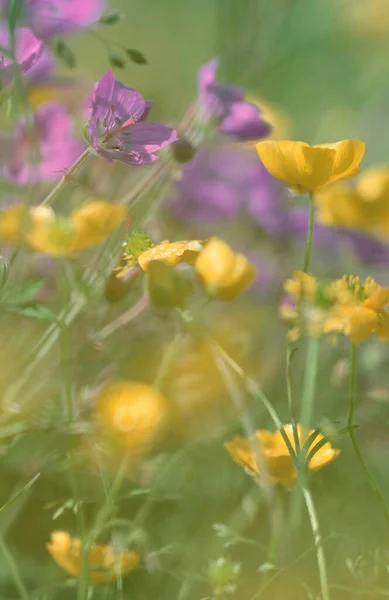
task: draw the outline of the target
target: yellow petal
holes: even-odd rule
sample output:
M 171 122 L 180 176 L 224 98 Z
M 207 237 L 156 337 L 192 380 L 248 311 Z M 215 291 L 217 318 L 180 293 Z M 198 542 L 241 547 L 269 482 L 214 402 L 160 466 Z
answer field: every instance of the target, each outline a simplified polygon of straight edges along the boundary
M 75 240 L 75 250 L 80 250 L 95 246 L 107 238 L 114 230 L 118 228 L 123 221 L 126 214 L 126 207 L 121 204 L 117 204 L 103 200 L 98 199 L 89 201 L 72 213 L 70 218 L 71 226 L 74 232 Z
M 312 192 L 321 187 L 327 184 L 332 174 L 335 154 L 335 150 L 327 147 L 313 147 L 303 142 L 283 141 L 278 142 L 272 141 L 267 141 L 257 144 L 256 149 L 261 160 L 268 171 L 275 177 L 281 180 L 289 186 L 301 193 Z
M 163 242 L 141 253 L 138 257 L 138 262 L 141 268 L 145 271 L 147 271 L 148 265 L 154 260 L 161 261 L 170 266 L 174 266 L 182 262 L 192 264 L 196 259 L 204 246 L 202 241 L 196 240 L 190 240 L 192 241 Z
M 229 276 L 235 265 L 235 255 L 229 245 L 220 239 L 214 238 L 207 245 L 197 258 L 195 265 L 196 270 L 205 285 L 218 287 L 224 285 L 225 278 Z
M 346 139 L 333 144 L 327 144 L 316 146 L 322 148 L 329 148 L 335 150 L 335 155 L 331 177 L 326 183 L 327 185 L 353 176 L 358 173 L 360 164 L 365 152 L 365 144 L 363 141 L 351 139 Z
M 364 303 L 364 306 L 373 310 L 377 310 L 383 308 L 389 304 L 389 288 L 384 288 L 378 287 L 372 294 Z

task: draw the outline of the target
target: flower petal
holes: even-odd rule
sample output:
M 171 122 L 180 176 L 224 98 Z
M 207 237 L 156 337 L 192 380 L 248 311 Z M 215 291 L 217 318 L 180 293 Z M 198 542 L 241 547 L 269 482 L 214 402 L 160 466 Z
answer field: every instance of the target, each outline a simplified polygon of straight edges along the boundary
M 138 122 L 123 129 L 117 139 L 123 144 L 126 151 L 136 153 L 153 154 L 163 147 L 177 139 L 177 132 L 173 129 L 156 123 L 142 122 Z
M 335 157 L 330 181 L 326 183 L 331 183 L 348 178 L 359 172 L 359 165 L 365 153 L 365 144 L 363 141 L 351 139 L 346 139 L 334 144 L 316 146 L 322 148 L 330 148 L 335 150 Z

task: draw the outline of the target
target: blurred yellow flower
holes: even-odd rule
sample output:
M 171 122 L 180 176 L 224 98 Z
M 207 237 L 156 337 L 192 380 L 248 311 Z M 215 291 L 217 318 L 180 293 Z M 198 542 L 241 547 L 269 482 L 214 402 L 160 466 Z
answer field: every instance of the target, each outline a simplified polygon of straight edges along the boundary
M 95 411 L 95 415 L 100 424 L 115 437 L 123 445 L 137 455 L 142 454 L 148 450 L 157 439 L 167 421 L 168 407 L 167 401 L 157 389 L 144 383 L 129 381 L 116 381 L 109 384 L 102 389 L 97 399 Z
M 299 193 L 314 192 L 337 181 L 351 177 L 359 172 L 359 166 L 365 151 L 365 142 L 350 139 L 334 143 L 311 146 L 307 143 L 296 141 L 267 141 L 259 142 L 256 146 L 257 153 L 265 167 L 273 176 L 282 181 Z
M 354 186 L 341 185 L 330 187 L 318 193 L 315 198 L 318 211 L 318 219 L 323 225 L 355 228 L 372 231 L 380 235 L 387 235 L 389 231 L 389 169 L 385 167 L 376 167 L 363 172 Z
M 248 261 L 246 257 L 240 254 L 235 254 L 227 243 L 217 238 L 214 238 L 209 241 L 196 260 L 195 267 L 198 275 L 210 295 L 222 300 L 229 300 L 235 298 L 247 289 L 252 282 L 256 274 L 256 267 Z
M 259 443 L 268 470 L 268 474 L 272 482 L 288 488 L 292 487 L 297 477 L 297 472 L 287 446 L 279 430 L 274 433 L 265 430 L 258 430 L 253 438 L 243 438 L 236 436 L 229 442 L 225 442 L 225 447 L 235 461 L 240 465 L 247 469 L 252 476 L 256 477 L 261 475 L 257 462 L 255 445 Z M 318 471 L 336 458 L 340 451 L 332 447 L 331 443 L 327 441 L 310 459 L 307 466 L 309 472 Z M 299 442 L 301 448 L 314 430 L 304 430 L 301 425 L 297 425 Z M 294 451 L 295 445 L 292 424 L 288 424 L 283 427 Z M 307 452 L 307 456 L 323 438 L 320 433 L 310 445 Z
M 388 33 L 389 29 L 389 4 L 384 0 L 337 0 L 343 11 L 341 17 L 343 22 L 349 31 L 349 34 L 360 36 L 372 37 L 376 40 Z
M 119 575 L 123 576 L 137 567 L 140 562 L 140 557 L 136 552 L 127 550 L 116 553 L 113 547 L 109 545 L 105 545 L 93 544 L 89 552 L 89 580 L 91 584 L 103 584 L 115 580 Z M 59 530 L 52 533 L 50 541 L 47 545 L 47 549 L 57 564 L 65 571 L 73 577 L 77 577 L 80 573 L 81 559 L 81 540 L 78 538 L 72 538 L 68 532 Z
M 30 246 L 33 250 L 55 256 L 62 256 L 74 254 L 82 250 L 96 245 L 108 237 L 123 221 L 127 210 L 124 205 L 116 204 L 102 200 L 96 199 L 87 202 L 79 208 L 73 211 L 69 218 L 57 216 L 50 207 L 40 206 L 30 208 L 26 206 L 14 206 L 0 214 L 0 240 L 15 244 L 24 242 Z
M 339 331 L 350 337 L 353 343 L 358 344 L 366 340 L 370 335 L 374 334 L 384 341 L 389 341 L 389 313 L 385 308 L 389 303 L 389 288 L 382 288 L 370 276 L 363 284 L 358 277 L 350 276 L 346 276 L 335 281 L 330 285 L 335 302 L 328 316 L 325 328 L 326 332 Z

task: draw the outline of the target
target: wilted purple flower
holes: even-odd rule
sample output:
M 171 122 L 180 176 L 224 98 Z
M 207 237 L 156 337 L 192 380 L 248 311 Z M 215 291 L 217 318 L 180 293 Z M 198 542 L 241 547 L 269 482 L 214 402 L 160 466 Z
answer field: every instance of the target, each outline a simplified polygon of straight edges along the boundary
M 155 153 L 163 147 L 177 139 L 176 131 L 160 124 L 143 122 L 149 112 L 152 103 L 144 100 L 140 93 L 116 81 L 113 73 L 109 71 L 94 85 L 90 107 L 90 116 L 88 124 L 88 132 L 91 145 L 96 152 L 109 161 L 116 159 L 134 165 L 143 165 L 154 161 L 159 158 Z
M 258 107 L 244 99 L 244 92 L 240 87 L 217 83 L 216 78 L 216 73 L 218 66 L 218 60 L 214 59 L 200 68 L 198 78 L 200 106 L 205 115 L 209 119 L 218 119 L 220 133 L 232 136 L 241 141 L 260 139 L 269 135 L 271 131 L 271 126 L 262 118 L 261 113 Z
M 22 27 L 15 30 L 15 48 L 16 62 L 23 74 L 30 70 L 37 62 L 43 50 L 43 42 L 36 38 L 30 29 Z M 15 70 L 16 66 L 10 57 L 0 53 L 0 80 L 2 85 L 7 85 L 11 82 L 15 75 Z M 10 38 L 8 28 L 4 25 L 0 23 L 0 46 L 8 49 L 10 44 Z
M 9 140 L 7 144 L 10 148 L 10 154 L 3 159 L 4 176 L 21 185 L 44 180 L 53 180 L 60 179 L 63 175 L 65 170 L 71 166 L 83 151 L 82 143 L 72 134 L 72 121 L 62 105 L 53 102 L 41 105 L 37 110 L 34 116 L 34 134 L 36 139 L 31 139 L 31 130 L 24 121 L 19 123 L 16 128 L 13 139 Z
M 25 0 L 26 21 L 38 37 L 45 40 L 50 38 L 57 34 L 69 34 L 95 23 L 99 19 L 106 7 L 106 0 Z
M 196 155 L 194 159 L 183 167 L 182 178 L 176 183 L 170 207 L 174 216 L 178 219 L 192 221 L 204 221 L 235 218 L 239 212 L 246 210 L 264 229 L 277 230 L 281 227 L 282 217 L 281 199 L 285 197 L 282 184 L 268 173 L 259 160 L 255 152 L 235 145 L 203 147 Z

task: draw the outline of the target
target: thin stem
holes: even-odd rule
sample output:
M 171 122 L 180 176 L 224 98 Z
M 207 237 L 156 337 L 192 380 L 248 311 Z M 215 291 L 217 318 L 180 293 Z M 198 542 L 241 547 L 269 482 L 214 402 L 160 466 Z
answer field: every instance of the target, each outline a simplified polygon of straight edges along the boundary
M 318 367 L 319 349 L 319 337 L 311 336 L 308 341 L 307 358 L 303 388 L 300 421 L 303 431 L 309 430 L 311 426 L 314 409 L 314 403 L 316 391 L 316 383 Z M 297 531 L 301 523 L 302 497 L 303 486 L 296 486 L 293 494 L 291 503 L 290 524 L 292 531 Z M 297 458 L 299 463 L 299 472 L 306 468 L 305 461 L 307 460 L 308 450 L 297 454 Z
M 181 346 L 183 340 L 185 336 L 183 332 L 179 331 L 176 335 L 172 342 L 170 343 L 165 351 L 159 367 L 154 381 L 153 386 L 160 389 L 163 385 L 165 379 L 170 369 L 172 364 L 176 357 Z
M 293 350 L 289 342 L 287 347 L 286 366 L 286 370 L 285 374 L 286 378 L 287 395 L 288 405 L 289 414 L 290 414 L 296 453 L 298 454 L 300 450 L 300 443 L 299 439 L 296 415 L 294 407 L 292 391 L 291 378 L 291 363 L 293 355 Z
M 80 156 L 72 166 L 66 173 L 58 183 L 46 197 L 42 202 L 41 205 L 50 205 L 60 192 L 62 192 L 80 167 L 85 163 L 92 153 L 88 147 Z
M 308 487 L 304 486 L 303 489 L 303 494 L 310 522 L 315 544 L 316 552 L 319 574 L 322 600 L 330 600 L 330 597 L 325 556 L 319 523 L 312 495 Z
M 23 600 L 29 600 L 29 594 L 25 586 L 18 568 L 17 563 L 9 549 L 7 544 L 2 536 L 0 536 L 0 552 L 2 553 L 5 563 L 6 563 L 10 573 L 19 592 L 20 598 Z
M 356 382 L 356 345 L 351 343 L 350 364 L 350 379 L 349 402 L 349 408 L 347 425 L 349 434 L 355 454 L 359 463 L 364 471 L 367 478 L 372 488 L 376 494 L 382 506 L 386 520 L 389 525 L 389 507 L 380 486 L 371 472 L 362 452 L 355 434 L 354 416 L 355 410 Z
M 309 220 L 305 251 L 304 264 L 303 268 L 303 272 L 308 273 L 310 265 L 312 251 L 314 231 L 314 225 L 315 209 L 313 193 L 311 192 L 309 195 Z

